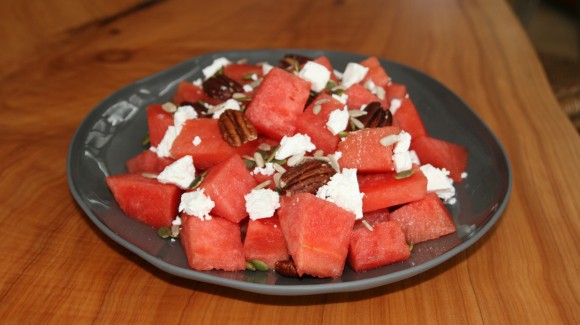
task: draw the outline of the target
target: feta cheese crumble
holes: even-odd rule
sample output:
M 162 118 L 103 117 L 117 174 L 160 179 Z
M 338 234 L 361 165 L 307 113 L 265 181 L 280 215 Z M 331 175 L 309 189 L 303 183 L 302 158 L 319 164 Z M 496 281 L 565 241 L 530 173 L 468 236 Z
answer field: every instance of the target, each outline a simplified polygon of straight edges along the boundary
M 280 207 L 279 196 L 277 192 L 270 189 L 254 189 L 243 197 L 246 201 L 245 206 L 251 220 L 254 220 L 272 217 L 276 209 Z
M 267 63 L 264 63 L 262 66 L 263 77 L 264 76 L 266 76 L 271 70 L 272 68 L 273 70 L 273 66 Z
M 223 112 L 229 109 L 238 111 L 241 109 L 238 101 L 234 99 L 228 99 L 228 100 L 221 104 L 220 103 L 220 107 L 217 110 L 213 112 L 212 118 L 216 119 L 220 119 L 219 118 Z
M 290 137 L 284 136 L 281 141 L 279 148 L 275 155 L 275 160 L 282 160 L 292 156 L 299 155 L 303 155 L 307 152 L 310 152 L 316 149 L 315 145 L 311 142 L 311 138 L 307 135 L 298 133 Z
M 180 226 L 182 225 L 182 221 L 180 217 L 181 216 L 176 216 L 176 218 L 172 221 L 172 225 L 175 226 Z
M 209 214 L 215 206 L 215 204 L 213 200 L 204 194 L 204 189 L 197 189 L 196 191 L 188 192 L 182 194 L 181 199 L 178 210 L 187 214 L 197 217 L 202 220 L 211 220 L 212 218 Z
M 357 169 L 352 169 L 344 168 L 341 173 L 337 173 L 331 177 L 328 183 L 319 188 L 316 195 L 318 197 L 334 203 L 340 207 L 355 214 L 356 219 L 362 219 L 363 215 L 362 206 L 362 198 L 365 194 L 360 192 L 357 177 Z
M 202 141 L 202 140 L 199 136 L 195 136 L 193 140 L 192 139 L 192 143 L 194 146 L 198 146 Z
M 412 169 L 412 164 L 413 162 L 411 154 L 409 151 L 411 140 L 411 135 L 405 131 L 401 131 L 397 136 L 397 141 L 393 150 L 393 154 L 392 158 L 391 158 L 395 165 L 395 170 L 397 173 L 405 171 Z
M 156 148 L 156 152 L 158 157 L 163 158 L 171 157 L 170 152 L 172 145 L 178 134 L 177 130 L 175 126 L 169 126 L 167 130 L 159 144 Z
M 394 99 L 391 100 L 389 109 L 393 115 L 395 114 L 397 110 L 401 107 L 402 101 L 399 99 L 394 98 Z
M 315 92 L 319 92 L 325 89 L 326 85 L 330 79 L 330 71 L 324 66 L 318 63 L 312 61 L 308 61 L 303 67 L 300 71 L 298 76 L 303 79 L 311 83 L 311 90 Z
M 183 105 L 185 106 L 180 106 L 174 114 L 174 125 L 176 128 L 177 135 L 181 130 L 182 126 L 184 125 L 186 121 L 199 118 L 197 113 L 193 107 L 189 105 Z
M 196 171 L 194 165 L 192 156 L 187 155 L 181 158 L 168 166 L 157 176 L 157 180 L 161 183 L 168 184 L 174 184 L 183 189 L 188 188 L 195 178 Z
M 340 94 L 342 95 L 332 94 L 332 97 L 337 100 L 343 104 L 347 104 L 346 103 L 348 99 L 348 95 L 345 93 Z
M 456 201 L 455 194 L 455 190 L 452 179 L 447 176 L 451 173 L 445 169 L 440 169 L 435 167 L 430 164 L 426 164 L 420 167 L 421 170 L 427 179 L 427 193 L 435 192 L 441 200 L 448 204 L 454 204 Z
M 273 166 L 273 163 L 269 162 L 264 165 L 264 167 L 256 167 L 252 170 L 251 175 L 261 174 L 262 175 L 269 176 L 273 175 L 276 171 Z
M 367 73 L 369 69 L 357 63 L 350 62 L 352 63 L 348 63 L 342 77 L 341 85 L 346 89 L 355 84 L 363 80 Z
M 334 135 L 336 135 L 347 127 L 349 119 L 349 114 L 346 105 L 342 110 L 338 109 L 335 110 L 330 113 L 326 126 L 330 132 Z
M 211 77 L 223 67 L 232 63 L 230 61 L 224 57 L 220 57 L 222 58 L 215 59 L 212 63 L 212 64 L 206 67 L 202 70 L 203 76 L 204 74 L 205 79 L 207 79 Z
M 253 91 L 253 87 L 250 84 L 246 84 L 242 86 L 244 91 L 245 92 L 249 93 Z

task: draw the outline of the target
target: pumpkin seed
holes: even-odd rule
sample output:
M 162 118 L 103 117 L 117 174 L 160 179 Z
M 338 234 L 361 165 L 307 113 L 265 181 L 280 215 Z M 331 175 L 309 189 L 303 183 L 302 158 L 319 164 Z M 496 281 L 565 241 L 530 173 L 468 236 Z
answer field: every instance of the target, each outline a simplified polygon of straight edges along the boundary
M 169 113 L 175 113 L 177 110 L 177 106 L 174 104 L 170 102 L 165 102 L 167 103 L 162 104 L 162 106 L 161 106 L 163 110 Z
M 261 143 L 258 147 L 259 150 L 268 151 L 272 150 L 271 149 L 271 146 L 267 143 Z
M 255 152 L 254 155 L 254 160 L 256 164 L 257 167 L 262 168 L 264 167 L 264 159 L 261 153 L 257 152 Z
M 171 237 L 171 233 L 172 235 L 171 228 L 163 226 L 165 227 L 160 227 L 157 232 L 158 236 L 165 239 Z
M 146 135 L 143 139 L 141 143 L 142 147 L 145 149 L 149 149 L 150 145 L 150 136 L 148 135 Z
M 403 179 L 409 177 L 414 174 L 414 170 L 412 169 L 409 170 L 400 172 L 395 175 L 395 179 Z
M 363 116 L 367 114 L 367 112 L 363 110 L 348 110 L 349 116 L 354 118 Z
M 388 146 L 392 145 L 398 141 L 399 139 L 398 135 L 394 134 L 391 134 L 380 139 L 380 144 L 384 146 Z
M 346 131 L 342 131 L 338 133 L 338 136 L 342 138 L 346 137 L 348 136 L 350 132 Z
M 286 172 L 286 169 L 279 164 L 275 162 L 274 162 L 272 166 L 277 172 L 282 173 Z
M 267 180 L 263 182 L 254 187 L 255 190 L 261 189 L 266 187 L 272 183 L 272 180 Z
M 412 251 L 414 247 L 414 243 L 408 243 L 409 249 L 411 251 Z
M 180 233 L 180 226 L 178 225 L 172 225 L 170 229 L 171 233 L 171 237 L 174 238 L 178 238 Z
M 275 146 L 271 151 L 268 157 L 265 159 L 265 163 L 271 162 L 273 161 L 276 154 L 280 147 L 281 146 Z
M 361 222 L 369 231 L 373 231 L 373 227 L 365 220 L 362 220 Z
M 152 179 L 156 179 L 157 178 L 157 174 L 150 173 L 146 173 L 147 172 L 140 174 L 144 177 Z
M 256 270 L 264 272 L 269 270 L 269 269 L 268 265 L 264 262 L 260 260 L 255 259 L 250 262 L 252 263 Z
M 207 173 L 207 171 L 204 171 L 196 177 L 194 179 L 190 185 L 189 187 L 190 189 L 194 189 L 198 187 L 202 182 L 205 177 L 205 176 Z
M 359 120 L 353 117 L 350 118 L 351 121 L 357 129 L 361 129 L 361 130 L 365 128 L 365 125 Z
M 320 104 L 316 104 L 316 106 L 315 104 L 312 111 L 314 115 L 316 115 L 320 113 L 322 108 Z
M 254 264 L 250 262 L 246 262 L 246 270 L 252 271 L 256 271 L 256 269 L 254 265 L 252 265 Z

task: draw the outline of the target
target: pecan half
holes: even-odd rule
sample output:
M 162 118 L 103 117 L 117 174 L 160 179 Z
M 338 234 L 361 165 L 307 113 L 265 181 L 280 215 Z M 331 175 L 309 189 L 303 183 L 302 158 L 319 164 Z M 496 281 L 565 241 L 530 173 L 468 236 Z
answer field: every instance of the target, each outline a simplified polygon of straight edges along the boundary
M 242 112 L 235 110 L 227 109 L 220 116 L 218 122 L 219 129 L 223 139 L 229 144 L 234 147 L 239 147 L 245 143 L 258 139 L 258 134 L 256 128 L 245 116 Z
M 362 122 L 366 128 L 375 128 L 392 125 L 392 115 L 389 109 L 384 109 L 379 102 L 372 102 L 367 105 L 364 110 L 368 113 L 358 119 Z
M 328 163 L 316 160 L 309 160 L 301 164 L 286 171 L 280 178 L 280 186 L 284 194 L 290 195 L 305 192 L 316 194 L 316 191 L 323 185 L 327 183 L 336 172 Z
M 208 96 L 215 99 L 222 100 L 226 100 L 232 97 L 233 94 L 238 92 L 243 93 L 244 91 L 242 86 L 236 81 L 231 79 L 224 75 L 216 75 L 206 80 L 203 84 L 203 89 Z
M 275 266 L 275 271 L 279 274 L 286 277 L 299 277 L 299 276 L 294 263 L 290 258 L 289 260 L 276 261 Z

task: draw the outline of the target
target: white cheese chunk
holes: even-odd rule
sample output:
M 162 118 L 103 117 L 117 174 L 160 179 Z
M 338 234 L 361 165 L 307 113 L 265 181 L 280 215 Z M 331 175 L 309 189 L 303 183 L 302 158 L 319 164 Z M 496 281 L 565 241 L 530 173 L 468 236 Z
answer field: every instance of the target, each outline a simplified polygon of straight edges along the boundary
M 179 134 L 183 125 L 186 121 L 199 118 L 197 113 L 193 107 L 189 105 L 183 105 L 185 106 L 180 106 L 174 114 L 174 124 L 176 128 L 177 133 Z
M 253 91 L 253 87 L 251 85 L 247 84 L 243 85 L 243 89 L 245 93 L 246 92 L 248 93 Z
M 348 99 L 348 95 L 345 93 L 340 94 L 342 95 L 332 94 L 332 97 L 337 100 L 343 104 L 347 104 L 346 103 Z
M 192 82 L 193 85 L 200 87 L 202 87 L 203 83 L 202 79 L 200 78 L 197 79 Z
M 192 139 L 192 143 L 194 146 L 198 146 L 202 141 L 202 140 L 199 136 L 195 136 L 193 140 Z
M 157 156 L 161 158 L 171 157 L 170 150 L 178 134 L 176 129 L 175 126 L 169 126 L 167 130 L 159 144 L 156 149 Z
M 328 183 L 319 188 L 316 195 L 318 197 L 334 203 L 340 207 L 355 214 L 356 219 L 362 219 L 363 215 L 362 208 L 362 198 L 365 194 L 360 192 L 357 177 L 357 169 L 352 169 L 344 168 L 341 173 L 337 173 L 333 175 Z
M 195 178 L 196 171 L 194 165 L 192 156 L 187 155 L 181 158 L 168 166 L 157 176 L 157 180 L 161 183 L 168 184 L 174 184 L 183 189 L 188 188 Z
M 269 176 L 273 175 L 276 171 L 273 166 L 273 163 L 269 163 L 271 162 L 264 164 L 264 167 L 256 167 L 252 170 L 251 175 L 261 174 L 262 175 Z
M 399 99 L 394 98 L 394 99 L 391 100 L 389 109 L 393 115 L 397 112 L 397 110 L 401 107 L 402 101 Z
M 273 70 L 273 66 L 267 63 L 264 63 L 262 66 L 263 77 L 264 76 L 266 76 L 271 70 L 272 68 Z
M 181 199 L 178 210 L 187 214 L 197 217 L 202 220 L 211 220 L 212 218 L 209 214 L 215 206 L 215 204 L 213 200 L 204 194 L 204 189 L 197 189 L 196 191 L 188 192 L 182 194 Z
M 227 59 L 223 57 L 220 58 L 216 59 L 212 62 L 212 64 L 206 67 L 202 70 L 203 76 L 204 74 L 205 79 L 207 79 L 211 77 L 223 67 L 232 63 Z
M 392 160 L 395 166 L 395 170 L 397 173 L 405 171 L 412 169 L 412 164 L 413 162 L 411 154 L 409 151 L 411 140 L 411 135 L 405 131 L 401 131 L 397 136 L 395 147 L 394 145 Z
M 213 113 L 212 117 L 215 119 L 219 119 L 219 118 L 223 112 L 229 109 L 238 111 L 241 109 L 238 101 L 234 99 L 228 99 L 228 100 L 221 104 L 219 105 L 221 105 L 219 109 Z
M 421 165 L 420 160 L 417 154 L 414 150 L 410 150 L 409 152 L 410 154 L 412 163 L 417 165 Z
M 369 69 L 357 63 L 350 62 L 352 63 L 348 63 L 342 77 L 341 85 L 346 89 L 353 85 L 362 81 L 366 75 Z
M 298 75 L 301 78 L 311 83 L 311 90 L 315 92 L 319 92 L 325 89 L 327 84 L 330 79 L 330 71 L 324 66 L 318 63 L 311 61 L 309 61 L 304 64 Z
M 349 120 L 349 114 L 346 105 L 342 110 L 338 109 L 335 110 L 330 113 L 326 126 L 330 132 L 334 135 L 336 135 L 347 127 Z
M 252 191 L 244 196 L 246 202 L 245 206 L 250 218 L 250 219 L 254 220 L 272 217 L 276 209 L 280 207 L 279 196 L 277 192 L 270 189 L 253 189 Z
M 456 202 L 455 193 L 455 189 L 453 185 L 453 180 L 447 176 L 451 173 L 445 169 L 440 169 L 435 167 L 430 164 L 426 164 L 420 167 L 421 170 L 427 179 L 427 193 L 435 192 L 445 203 L 449 204 L 453 204 Z
M 176 218 L 172 221 L 172 225 L 176 226 L 180 226 L 182 225 L 182 221 L 180 217 L 181 216 L 176 216 Z
M 307 152 L 310 152 L 316 149 L 315 145 L 311 142 L 311 138 L 307 135 L 298 133 L 290 137 L 284 136 L 280 142 L 280 146 L 275 155 L 275 160 L 282 160 L 292 156 L 299 155 L 303 155 Z

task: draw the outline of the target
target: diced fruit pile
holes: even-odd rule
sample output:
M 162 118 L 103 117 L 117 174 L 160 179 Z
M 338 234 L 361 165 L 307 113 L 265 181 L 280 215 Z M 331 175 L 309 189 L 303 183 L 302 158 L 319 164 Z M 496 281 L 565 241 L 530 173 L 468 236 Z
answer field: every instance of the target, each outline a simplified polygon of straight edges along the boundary
M 128 173 L 107 177 L 106 181 L 121 209 L 130 217 L 158 229 L 160 236 L 173 240 L 179 238 L 191 267 L 196 270 L 273 270 L 284 276 L 340 277 L 346 264 L 357 272 L 407 260 L 412 252 L 412 245 L 456 232 L 456 227 L 445 205 L 456 202 L 454 183 L 466 178 L 467 149 L 459 145 L 430 137 L 404 85 L 393 82 L 376 57 L 348 64 L 342 73 L 334 70 L 327 57 L 309 58 L 288 53 L 276 66 L 265 63 L 230 62 L 227 58 L 219 58 L 203 69 L 204 76 L 196 81 L 180 83 L 171 102 L 147 106 L 148 148 L 126 163 Z

